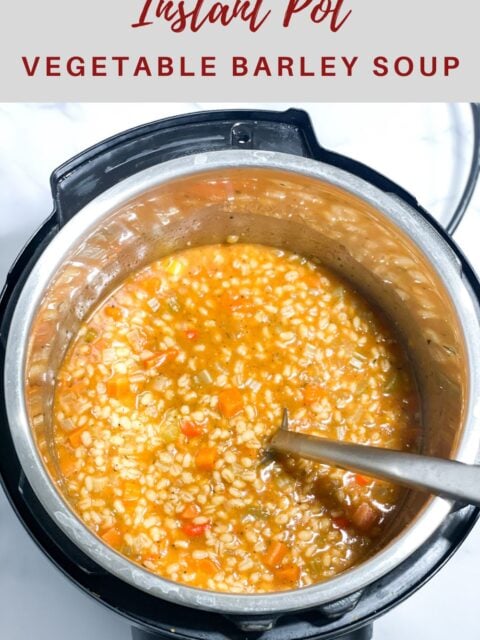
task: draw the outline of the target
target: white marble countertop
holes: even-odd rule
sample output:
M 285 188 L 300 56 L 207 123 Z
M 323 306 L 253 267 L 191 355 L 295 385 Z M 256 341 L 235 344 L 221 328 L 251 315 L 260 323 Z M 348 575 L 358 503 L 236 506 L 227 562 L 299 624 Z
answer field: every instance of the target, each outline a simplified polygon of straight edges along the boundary
M 447 219 L 463 187 L 471 151 L 471 126 L 467 105 L 375 104 L 315 104 L 303 105 L 154 103 L 148 104 L 0 104 L 0 287 L 8 268 L 26 240 L 52 209 L 48 178 L 54 168 L 79 151 L 110 135 L 129 127 L 162 117 L 201 109 L 244 107 L 273 108 L 302 107 L 309 111 L 321 144 L 371 165 L 407 189 L 441 221 Z M 124 620 L 98 605 L 69 583 L 40 552 L 17 520 L 0 489 L 0 639 L 72 640 L 129 640 L 129 626 Z M 443 570 L 413 597 L 375 623 L 374 640 L 399 640 L 423 638 L 473 640 L 480 637 L 480 625 L 477 614 L 480 573 L 480 525 L 477 525 L 465 544 Z M 480 273 L 478 242 L 480 231 L 480 186 L 455 238 Z

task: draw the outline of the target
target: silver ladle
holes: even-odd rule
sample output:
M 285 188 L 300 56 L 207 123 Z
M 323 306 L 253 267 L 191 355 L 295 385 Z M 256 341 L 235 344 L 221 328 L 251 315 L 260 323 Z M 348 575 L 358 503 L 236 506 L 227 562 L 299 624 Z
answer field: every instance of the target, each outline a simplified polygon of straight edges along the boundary
M 425 491 L 446 498 L 480 507 L 480 465 L 469 465 L 457 461 L 364 445 L 336 441 L 325 438 L 293 432 L 289 430 L 287 409 L 284 409 L 281 427 L 270 439 L 269 448 L 274 450 L 342 468 L 348 470 L 391 481 L 400 485 Z

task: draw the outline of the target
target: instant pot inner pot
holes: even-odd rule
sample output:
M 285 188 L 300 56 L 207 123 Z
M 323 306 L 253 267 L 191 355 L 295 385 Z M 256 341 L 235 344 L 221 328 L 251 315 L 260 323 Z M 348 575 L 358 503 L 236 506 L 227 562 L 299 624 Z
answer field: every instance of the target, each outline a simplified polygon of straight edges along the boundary
M 325 181 L 276 169 L 226 168 L 198 173 L 157 185 L 112 210 L 90 215 L 80 235 L 70 238 L 66 256 L 53 281 L 45 284 L 45 291 L 31 328 L 26 368 L 26 402 L 31 425 L 43 459 L 52 476 L 61 481 L 52 445 L 52 408 L 56 372 L 79 326 L 102 300 L 132 272 L 169 253 L 200 245 L 225 242 L 227 236 L 238 236 L 239 242 L 260 243 L 292 251 L 315 260 L 341 274 L 393 321 L 408 350 L 415 369 L 422 399 L 424 431 L 422 449 L 425 453 L 446 457 L 453 455 L 462 430 L 467 391 L 467 368 L 462 330 L 445 286 L 427 258 L 410 237 L 382 213 L 360 198 Z M 421 513 L 429 498 L 424 493 L 408 492 L 401 508 L 386 535 L 389 540 L 397 535 Z M 84 213 L 80 212 L 74 221 L 78 225 Z

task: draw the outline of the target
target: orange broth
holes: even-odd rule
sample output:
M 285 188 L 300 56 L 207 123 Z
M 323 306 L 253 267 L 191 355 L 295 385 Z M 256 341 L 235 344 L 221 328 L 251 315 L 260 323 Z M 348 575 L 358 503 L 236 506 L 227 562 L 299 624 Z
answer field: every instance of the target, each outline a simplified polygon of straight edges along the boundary
M 280 424 L 283 407 L 289 410 L 292 430 L 336 439 L 404 450 L 414 447 L 420 431 L 419 402 L 411 366 L 387 321 L 347 284 L 330 271 L 294 254 L 264 246 L 233 243 L 193 248 L 165 258 L 130 276 L 82 327 L 68 351 L 57 379 L 54 413 L 55 446 L 68 500 L 85 523 L 108 545 L 153 572 L 171 580 L 206 589 L 239 593 L 255 593 L 297 588 L 325 580 L 358 563 L 371 554 L 402 496 L 400 489 L 385 482 L 311 462 L 263 455 L 269 438 Z

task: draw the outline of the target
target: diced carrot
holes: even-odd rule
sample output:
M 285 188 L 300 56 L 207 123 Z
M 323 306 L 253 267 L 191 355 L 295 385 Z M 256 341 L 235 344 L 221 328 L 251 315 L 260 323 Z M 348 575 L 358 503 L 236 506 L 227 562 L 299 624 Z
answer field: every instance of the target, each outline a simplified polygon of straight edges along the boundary
M 319 385 L 309 384 L 304 388 L 303 394 L 304 398 L 304 403 L 308 405 L 318 402 L 323 398 L 325 394 L 323 389 Z
M 283 543 L 279 541 L 273 541 L 269 546 L 263 560 L 264 563 L 268 568 L 273 569 L 278 566 L 287 553 L 289 548 Z
M 189 503 L 184 509 L 181 514 L 182 519 L 192 519 L 200 515 L 201 511 L 200 507 L 194 503 Z
M 199 335 L 199 331 L 197 329 L 193 328 L 190 328 L 185 331 L 186 339 L 193 340 L 197 339 Z
M 71 433 L 70 434 L 68 439 L 72 447 L 76 448 L 82 445 L 82 442 L 81 437 L 84 430 L 83 428 L 79 428 L 81 429 L 77 429 Z
M 356 483 L 361 486 L 366 486 L 370 484 L 371 480 L 369 477 L 364 476 L 360 474 L 356 474 L 354 477 Z
M 204 432 L 200 426 L 193 422 L 185 420 L 181 425 L 181 430 L 184 435 L 188 438 L 192 438 L 200 436 Z
M 116 306 L 110 305 L 109 305 L 105 307 L 105 314 L 115 320 L 120 320 L 122 317 L 122 313 L 120 308 Z
M 289 563 L 275 570 L 275 576 L 280 580 L 284 582 L 293 583 L 297 583 L 300 576 L 300 568 L 296 565 L 292 563 Z
M 139 484 L 135 482 L 126 480 L 124 483 L 123 488 L 123 500 L 128 501 L 135 501 L 139 499 L 141 492 Z
M 229 388 L 220 392 L 218 402 L 218 407 L 221 413 L 227 418 L 231 418 L 243 409 L 243 400 L 241 392 L 236 388 Z
M 60 470 L 63 476 L 67 478 L 74 474 L 77 468 L 77 458 L 73 455 L 63 453 L 59 461 Z
M 321 287 L 321 280 L 318 274 L 314 274 L 316 275 L 310 275 L 306 276 L 305 281 L 305 282 L 309 288 L 312 288 L 317 289 Z
M 143 361 L 150 367 L 155 367 L 157 368 L 168 362 L 175 360 L 179 353 L 177 349 L 172 348 L 162 351 L 157 351 Z
M 72 384 L 69 388 L 70 392 L 74 393 L 79 394 L 83 393 L 86 390 L 87 386 L 85 380 L 79 380 Z
M 219 568 L 215 562 L 209 558 L 206 558 L 196 561 L 196 566 L 198 571 L 210 576 L 215 575 L 219 570 Z
M 196 464 L 199 469 L 208 470 L 212 470 L 214 466 L 217 456 L 217 451 L 215 447 L 203 447 L 198 450 L 195 460 Z
M 121 375 L 119 375 L 114 377 L 107 380 L 106 385 L 107 395 L 112 398 L 121 399 L 130 392 L 130 383 L 128 377 Z
M 161 286 L 161 281 L 159 278 L 151 276 L 141 281 L 141 287 L 148 293 L 152 296 L 158 293 Z
M 182 529 L 185 534 L 190 537 L 199 537 L 205 534 L 205 532 L 209 529 L 210 525 L 209 523 L 199 524 L 188 523 L 182 524 Z
M 107 343 L 106 339 L 102 337 L 102 338 L 97 339 L 92 345 L 92 353 L 99 353 L 99 354 L 107 347 Z
M 350 527 L 351 523 L 347 518 L 343 517 L 334 517 L 333 519 L 332 517 L 332 522 L 335 527 L 341 529 L 346 529 Z
M 143 451 L 128 455 L 131 460 L 135 460 L 147 466 L 149 466 L 155 462 L 157 453 L 155 449 L 148 449 Z
M 352 523 L 359 529 L 364 532 L 367 532 L 375 525 L 378 520 L 378 514 L 375 510 L 370 504 L 366 503 L 361 503 L 354 512 L 352 516 Z
M 118 547 L 122 541 L 122 537 L 119 531 L 114 527 L 112 527 L 102 534 L 102 538 L 104 542 L 110 546 L 114 547 Z

